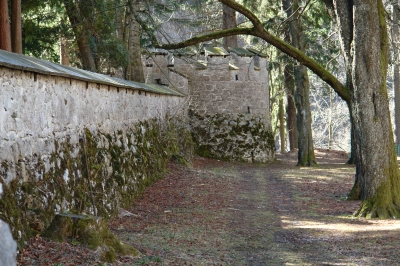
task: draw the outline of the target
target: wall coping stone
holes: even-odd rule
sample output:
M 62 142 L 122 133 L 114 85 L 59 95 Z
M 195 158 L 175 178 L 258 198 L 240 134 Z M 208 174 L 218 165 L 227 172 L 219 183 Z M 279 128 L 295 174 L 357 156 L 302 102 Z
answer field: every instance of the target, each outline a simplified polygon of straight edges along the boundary
M 124 80 L 117 78 L 72 67 L 58 64 L 48 61 L 36 58 L 0 50 L 0 66 L 15 69 L 53 76 L 57 76 L 70 78 L 95 83 L 130 89 L 138 89 L 159 94 L 163 94 L 177 96 L 184 96 L 183 94 L 164 86 L 149 84 L 145 84 L 137 82 Z

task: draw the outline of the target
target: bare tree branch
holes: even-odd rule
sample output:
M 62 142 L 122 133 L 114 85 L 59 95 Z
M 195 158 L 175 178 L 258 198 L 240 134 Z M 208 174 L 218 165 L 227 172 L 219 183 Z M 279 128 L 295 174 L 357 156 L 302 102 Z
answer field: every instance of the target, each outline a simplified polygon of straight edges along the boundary
M 160 44 L 155 46 L 156 48 L 160 48 L 168 50 L 177 49 L 186 47 L 198 44 L 204 42 L 229 36 L 245 34 L 243 35 L 254 35 L 255 33 L 255 29 L 253 28 L 230 28 L 230 29 L 218 31 L 202 35 L 191 38 L 182 42 L 169 44 Z
M 349 89 L 344 85 L 333 75 L 322 66 L 304 53 L 277 37 L 265 30 L 257 16 L 248 9 L 241 5 L 231 0 L 219 0 L 219 1 L 244 15 L 253 23 L 254 27 L 252 28 L 233 28 L 225 30 L 222 30 L 194 37 L 179 43 L 171 44 L 157 44 L 155 48 L 172 49 L 177 49 L 224 37 L 243 34 L 259 37 L 296 60 L 307 67 L 333 88 L 338 95 L 349 104 L 351 98 Z

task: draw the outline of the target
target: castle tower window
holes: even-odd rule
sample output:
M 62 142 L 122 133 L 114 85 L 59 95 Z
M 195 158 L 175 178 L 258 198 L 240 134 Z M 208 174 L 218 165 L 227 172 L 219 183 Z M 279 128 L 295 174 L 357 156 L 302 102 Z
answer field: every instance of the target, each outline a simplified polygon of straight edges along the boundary
M 237 73 L 235 76 L 235 80 L 238 81 L 239 79 L 239 77 Z

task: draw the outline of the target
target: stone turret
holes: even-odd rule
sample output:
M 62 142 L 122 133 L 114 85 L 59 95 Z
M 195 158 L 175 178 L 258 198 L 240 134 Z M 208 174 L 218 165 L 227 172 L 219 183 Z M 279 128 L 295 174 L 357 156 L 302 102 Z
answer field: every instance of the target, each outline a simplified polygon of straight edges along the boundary
M 275 154 L 274 142 L 271 130 L 269 108 L 268 61 L 266 55 L 252 49 L 236 48 L 229 48 L 228 51 L 219 47 L 205 47 L 203 53 L 198 53 L 192 49 L 185 49 L 174 54 L 174 61 L 168 64 L 168 55 L 152 57 L 156 65 L 169 65 L 168 70 L 169 79 L 168 84 L 176 88 L 181 87 L 180 91 L 187 94 L 190 99 L 189 104 L 189 113 L 192 132 L 198 154 L 207 157 L 253 162 L 266 162 L 273 159 Z M 189 80 L 185 89 L 178 85 L 180 80 L 185 79 Z M 176 78 L 177 72 L 182 77 Z

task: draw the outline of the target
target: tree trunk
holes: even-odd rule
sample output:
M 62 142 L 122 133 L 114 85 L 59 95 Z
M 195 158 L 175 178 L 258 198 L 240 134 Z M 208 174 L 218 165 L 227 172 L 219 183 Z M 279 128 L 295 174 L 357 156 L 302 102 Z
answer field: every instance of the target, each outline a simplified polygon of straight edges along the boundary
M 316 161 L 314 151 L 311 126 L 312 122 L 309 97 L 309 81 L 307 69 L 304 65 L 296 65 L 294 68 L 294 75 L 296 91 L 295 94 L 295 101 L 297 112 L 297 121 L 298 143 L 298 161 L 297 165 L 302 166 L 311 166 L 316 165 Z M 288 17 L 292 15 L 294 10 L 296 11 L 290 23 L 290 33 L 292 44 L 295 47 L 304 52 L 305 50 L 303 39 L 303 34 L 300 17 L 298 17 L 298 9 L 299 5 L 297 0 L 294 0 L 292 6 L 286 9 Z
M 8 5 L 8 1 L 6 0 L 0 0 L 0 49 L 12 52 L 11 40 L 11 36 L 9 18 Z
M 400 84 L 399 65 L 399 61 L 400 61 L 398 49 L 400 49 L 400 40 L 399 42 L 400 35 L 399 26 L 398 24 L 400 7 L 397 0 L 395 4 L 392 4 L 393 14 L 392 37 L 394 58 L 393 69 L 393 85 L 394 89 L 395 107 L 395 123 L 396 127 L 395 133 L 396 139 L 396 143 L 400 145 Z
M 285 152 L 285 130 L 284 113 L 284 106 L 283 99 L 280 99 L 279 102 L 279 112 L 278 117 L 279 115 L 280 129 L 281 149 L 281 154 L 284 154 Z
M 141 56 L 141 48 L 140 43 L 141 33 L 141 29 L 140 25 L 135 18 L 138 14 L 139 9 L 140 5 L 140 1 L 136 0 L 128 1 L 129 5 L 127 12 L 127 18 L 129 23 L 128 28 L 128 33 L 129 35 L 128 40 L 129 60 L 126 78 L 128 80 L 145 83 L 145 81 L 142 63 Z
M 12 51 L 15 53 L 22 54 L 22 29 L 21 22 L 22 24 L 21 11 L 21 0 L 12 0 L 11 2 L 12 16 L 11 31 L 12 35 Z
M 333 124 L 332 120 L 333 112 L 333 97 L 334 99 L 333 91 L 328 88 L 329 90 L 329 105 L 328 124 L 328 149 L 332 149 L 333 145 Z
M 357 163 L 357 177 L 360 178 L 362 204 L 356 215 L 371 218 L 377 217 L 381 218 L 400 217 L 400 176 L 394 146 L 393 134 L 389 112 L 389 106 L 386 85 L 386 73 L 388 65 L 388 38 L 385 17 L 385 10 L 381 0 L 355 0 L 353 12 L 354 18 L 354 31 L 353 42 L 354 50 L 352 78 L 353 82 L 352 99 L 352 111 L 357 147 L 357 156 L 359 163 Z
M 324 0 L 326 4 L 331 16 L 336 22 L 339 34 L 342 53 L 345 60 L 346 80 L 346 86 L 351 91 L 353 90 L 352 71 L 352 67 L 353 57 L 351 49 L 351 45 L 353 38 L 353 16 L 352 18 L 353 7 L 350 1 L 344 0 Z M 351 125 L 351 151 L 349 161 L 348 159 L 347 164 L 355 164 L 357 156 L 354 130 L 353 119 L 350 117 Z M 355 191 L 360 191 L 359 186 L 359 179 L 356 175 L 355 182 L 355 186 L 350 194 L 351 198 L 356 199 L 362 195 L 356 196 Z M 349 110 L 350 116 L 352 112 L 351 109 L 350 99 L 347 103 Z
M 298 139 L 296 117 L 296 108 L 294 100 L 295 85 L 294 80 L 293 68 L 293 64 L 290 62 L 285 65 L 284 70 L 284 86 L 287 98 L 286 115 L 287 113 L 287 130 L 289 138 L 290 152 L 298 148 Z M 288 26 L 286 26 L 284 36 L 284 40 L 289 43 L 291 42 L 290 34 L 290 30 Z M 284 8 L 287 9 L 291 6 L 288 0 L 284 0 L 283 3 Z
M 292 151 L 298 148 L 298 137 L 297 130 L 296 113 L 296 109 L 294 101 L 294 96 L 289 94 L 287 96 L 287 105 L 286 109 L 287 119 L 287 128 L 289 139 L 290 151 Z
M 69 66 L 70 64 L 69 50 L 68 48 L 67 39 L 63 36 L 61 36 L 60 39 L 60 64 Z
M 356 158 L 357 153 L 356 148 L 355 134 L 354 127 L 354 123 L 351 114 L 351 108 L 349 104 L 348 105 L 349 110 L 350 114 L 351 128 L 351 134 L 350 138 L 351 142 L 350 144 L 351 146 L 350 157 L 346 164 L 356 164 L 357 161 Z M 359 199 L 359 198 L 361 195 L 360 193 L 358 197 L 358 198 L 352 198 L 355 199 Z
M 315 158 L 312 135 L 312 131 L 311 127 L 312 121 L 309 100 L 309 81 L 307 72 L 307 68 L 301 65 L 296 66 L 294 71 L 295 75 L 296 89 L 295 100 L 297 112 L 297 119 L 298 141 L 298 161 L 297 165 L 302 166 L 312 166 L 317 164 Z
M 235 10 L 223 4 L 222 3 L 223 9 L 223 29 L 235 28 L 237 27 L 236 14 Z M 223 40 L 223 47 L 228 50 L 228 47 L 236 47 L 238 46 L 238 42 L 237 35 L 233 35 L 233 36 L 224 37 Z
M 82 64 L 83 69 L 91 71 L 96 72 L 97 70 L 94 58 L 89 43 L 89 34 L 87 29 L 88 27 L 87 23 L 88 23 L 86 19 L 82 19 L 85 17 L 85 14 L 81 12 L 77 7 L 72 0 L 64 0 L 64 4 L 66 9 L 66 12 L 68 16 L 76 38 L 80 53 Z
M 115 24 L 117 37 L 122 40 L 123 40 L 124 34 L 124 26 L 123 19 L 126 8 L 121 7 L 118 5 L 121 5 L 120 1 L 118 1 L 114 0 L 115 10 Z

